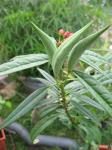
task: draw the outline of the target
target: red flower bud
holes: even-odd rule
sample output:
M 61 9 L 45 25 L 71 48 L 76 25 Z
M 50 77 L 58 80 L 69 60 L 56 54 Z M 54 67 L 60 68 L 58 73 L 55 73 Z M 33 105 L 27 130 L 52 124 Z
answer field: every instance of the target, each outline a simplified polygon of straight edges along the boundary
M 69 35 L 69 37 L 73 35 L 75 33 L 70 32 Z
M 64 35 L 65 31 L 62 29 L 60 29 L 58 33 L 61 35 Z
M 63 38 L 68 38 L 69 36 L 69 32 L 67 32 L 69 31 L 65 32 L 63 36 L 65 37 Z

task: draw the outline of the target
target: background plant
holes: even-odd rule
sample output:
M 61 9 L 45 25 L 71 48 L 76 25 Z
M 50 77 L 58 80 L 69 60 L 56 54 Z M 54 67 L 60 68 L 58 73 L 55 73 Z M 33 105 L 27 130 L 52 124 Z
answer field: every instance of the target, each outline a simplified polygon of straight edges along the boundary
M 0 96 L 0 113 L 2 112 L 3 109 L 11 108 L 11 102 L 10 101 L 5 101 L 2 97 L 2 96 Z M 0 115 L 1 115 L 1 114 Z
M 37 24 L 51 36 L 57 37 L 57 30 L 61 28 L 63 28 L 67 31 L 76 31 L 85 25 L 85 23 L 90 21 L 92 18 L 97 20 L 96 21 L 94 25 L 94 28 L 91 28 L 91 30 L 95 30 L 95 28 L 98 28 L 97 24 L 103 25 L 108 22 L 108 23 L 112 21 L 109 19 L 111 16 L 110 5 L 108 5 L 112 2 L 106 2 L 104 6 L 102 6 L 103 1 L 101 1 L 97 2 L 96 0 L 92 1 L 87 1 L 89 2 L 85 5 L 84 1 L 76 0 L 49 0 L 43 1 L 45 0 L 36 0 L 38 1 L 32 0 L 20 0 L 22 1 L 16 0 L 4 0 L 0 2 L 0 22 L 1 20 L 0 27 L 0 50 L 1 48 L 0 55 L 0 62 L 4 62 L 3 61 L 13 57 L 16 55 L 32 53 L 39 52 L 43 52 L 44 48 L 40 41 L 40 40 L 33 30 L 31 26 L 29 24 L 29 20 L 33 20 Z
M 97 32 L 86 37 L 81 40 L 82 35 L 84 35 L 87 30 L 93 23 L 92 21 L 85 26 L 74 34 L 68 38 L 57 48 L 56 44 L 53 39 L 40 29 L 33 23 L 32 24 L 35 28 L 45 47 L 46 54 L 31 54 L 27 55 L 17 56 L 10 61 L 4 64 L 0 65 L 0 76 L 12 73 L 32 67 L 41 65 L 48 62 L 51 66 L 53 70 L 53 76 L 49 74 L 45 71 L 38 68 L 39 72 L 43 75 L 44 78 L 37 78 L 37 80 L 43 82 L 45 86 L 37 90 L 29 96 L 8 116 L 0 127 L 2 128 L 7 126 L 24 115 L 28 112 L 35 108 L 41 108 L 40 115 L 41 118 L 33 128 L 31 132 L 31 136 L 34 142 L 36 142 L 35 138 L 46 128 L 56 120 L 60 120 L 64 124 L 78 133 L 83 140 L 79 142 L 94 143 L 100 143 L 100 133 L 99 128 L 101 128 L 101 123 L 105 118 L 109 118 L 112 114 L 112 104 L 111 100 L 112 96 L 108 89 L 104 86 L 110 78 L 109 74 L 108 74 L 102 70 L 102 66 L 103 62 L 110 63 L 105 57 L 86 49 L 105 31 L 110 27 L 108 26 Z M 90 75 L 80 68 L 80 72 L 76 64 L 79 59 L 81 61 L 98 71 L 94 76 Z M 98 140 L 93 135 L 90 139 L 90 133 L 95 131 L 99 131 L 99 136 Z M 86 142 L 83 137 L 83 133 L 87 135 Z M 89 131 L 91 127 L 93 130 Z M 91 125 L 94 124 L 94 126 Z M 90 149 L 90 147 L 87 148 Z

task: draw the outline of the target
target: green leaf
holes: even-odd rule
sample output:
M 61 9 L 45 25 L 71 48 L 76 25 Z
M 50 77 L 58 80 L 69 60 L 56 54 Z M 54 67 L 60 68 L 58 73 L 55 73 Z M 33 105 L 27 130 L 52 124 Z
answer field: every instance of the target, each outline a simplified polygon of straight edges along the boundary
M 52 57 L 55 51 L 57 51 L 56 45 L 51 37 L 49 36 L 39 28 L 32 22 L 31 21 L 32 24 L 35 28 L 38 34 L 38 35 L 41 39 L 43 43 L 46 48 L 46 52 L 48 55 L 50 59 L 51 62 L 52 58 Z
M 78 100 L 74 100 L 77 98 L 73 98 L 71 101 L 71 102 L 73 105 L 79 112 L 80 113 L 85 116 L 92 120 L 93 122 L 100 126 L 100 123 L 96 116 L 87 109 L 82 105 L 77 102 L 76 101 Z
M 58 75 L 62 66 L 70 51 L 74 45 L 78 42 L 79 38 L 83 35 L 86 30 L 87 32 L 87 29 L 91 26 L 92 22 L 89 23 L 81 29 L 75 33 L 64 42 L 63 43 L 54 54 L 53 56 L 52 63 L 53 69 L 55 76 L 59 76 Z
M 36 81 L 37 82 L 38 81 L 42 83 L 47 86 L 51 85 L 50 82 L 45 79 L 41 78 L 31 78 L 32 81 Z
M 108 62 L 103 55 L 102 57 L 101 55 L 89 50 L 86 50 L 80 58 L 80 62 L 81 61 L 92 67 L 91 69 L 94 69 L 101 73 L 103 73 L 102 69 L 100 69 L 100 65 L 103 64 L 107 63 Z M 87 71 L 89 69 L 88 67 Z
M 103 72 L 101 68 L 100 70 L 100 67 L 89 59 L 89 56 L 85 57 L 83 55 L 80 59 L 80 60 L 90 66 L 96 70 L 101 73 Z
M 48 81 L 50 87 L 57 93 L 58 92 L 58 88 L 56 87 L 57 83 L 56 85 L 56 80 L 49 74 L 45 71 L 39 68 L 38 69 L 39 71 L 43 76 L 46 80 L 47 81 Z M 45 81 L 44 78 L 43 80 Z M 42 81 L 42 80 L 41 79 L 41 81 Z M 47 82 L 46 81 L 46 83 L 47 83 Z
M 103 110 L 104 112 L 104 108 L 98 103 L 87 96 L 81 95 L 83 96 L 80 95 L 75 96 L 78 98 L 83 102 L 87 104 L 96 108 L 100 110 Z
M 68 70 L 71 71 L 74 67 L 74 66 L 77 62 L 77 61 L 86 49 L 100 36 L 103 32 L 107 30 L 110 26 L 108 26 L 104 28 L 98 32 L 96 32 L 96 33 L 89 36 L 79 41 L 72 49 L 68 58 Z
M 56 113 L 57 107 L 58 109 L 58 104 L 57 103 L 53 103 L 52 101 L 51 105 L 49 102 L 49 105 L 44 108 L 46 109 L 40 110 L 40 116 L 43 117 L 48 116 L 46 115 L 53 113 L 51 114 Z
M 112 109 L 109 105 L 108 103 L 111 103 L 112 105 L 112 99 L 111 101 L 112 96 L 110 92 L 97 80 L 95 79 L 91 76 L 85 73 L 78 71 L 77 72 L 75 69 L 74 74 L 78 79 L 87 89 L 93 96 L 102 106 L 106 111 L 107 112 L 111 115 L 109 116 L 112 116 Z
M 94 78 L 98 80 L 99 80 L 100 83 L 102 83 L 102 85 L 111 84 L 112 82 L 112 72 L 109 70 L 105 70 L 107 71 L 103 71 L 102 75 L 101 73 L 99 74 L 94 75 Z
M 102 135 L 102 134 L 99 127 L 95 126 L 94 126 L 91 124 L 89 124 L 85 122 L 83 125 L 83 123 L 79 125 L 79 128 L 83 130 L 85 134 L 86 132 L 86 135 L 84 135 L 84 138 L 86 138 L 86 142 L 91 143 L 93 142 L 91 141 L 93 141 L 99 144 L 101 143 Z M 98 148 L 93 149 L 95 150 Z
M 100 76 L 98 80 L 103 84 L 101 85 L 107 85 L 112 84 L 112 72 L 108 70 L 103 72 L 104 75 Z
M 102 85 L 107 85 L 112 84 L 112 79 L 109 79 L 104 81 L 103 80 Z
M 39 71 L 43 76 L 46 80 L 52 84 L 56 84 L 56 80 L 49 74 L 45 71 L 39 68 L 38 69 Z
M 45 129 L 50 125 L 56 120 L 58 116 L 56 115 L 50 115 L 52 116 L 47 116 L 42 119 L 39 121 L 37 123 L 31 131 L 31 136 L 32 140 L 36 140 L 34 139 Z
M 28 55 L 18 56 L 14 58 L 8 62 L 0 65 L 0 76 L 1 76 L 12 73 L 26 69 L 41 65 L 47 62 L 48 62 L 48 58 L 47 55 L 43 54 L 30 54 Z
M 49 87 L 50 91 L 51 91 L 55 94 L 59 93 L 58 92 L 58 88 L 53 84 L 47 80 L 42 78 L 36 78 L 33 80 L 39 81 L 45 85 Z
M 111 52 L 107 51 L 109 52 L 105 54 L 105 59 L 110 63 L 112 63 L 112 57 Z
M 112 79 L 112 71 L 111 70 L 107 70 L 102 73 L 104 74 L 100 74 L 98 78 L 99 81 L 102 82 L 107 80 Z
M 41 88 L 37 90 L 34 92 L 23 101 L 10 115 L 4 120 L 3 124 L 0 125 L 0 129 L 5 127 L 9 125 L 13 122 L 15 121 L 24 115 L 31 110 L 38 104 L 39 104 L 39 102 L 43 99 L 47 92 L 47 87 L 42 87 L 44 88 Z
M 85 93 L 87 91 L 83 85 L 78 81 L 73 81 L 69 83 L 65 86 L 65 89 L 67 92 L 68 93 L 71 95 L 73 95 L 73 93 L 76 94 L 77 93 L 78 94 L 82 94 L 82 92 Z
M 88 57 L 92 62 L 99 63 L 99 62 L 102 63 L 107 63 L 108 62 L 104 56 L 102 56 L 99 54 L 95 52 L 90 50 L 86 50 L 81 57 L 83 57 L 87 58 Z

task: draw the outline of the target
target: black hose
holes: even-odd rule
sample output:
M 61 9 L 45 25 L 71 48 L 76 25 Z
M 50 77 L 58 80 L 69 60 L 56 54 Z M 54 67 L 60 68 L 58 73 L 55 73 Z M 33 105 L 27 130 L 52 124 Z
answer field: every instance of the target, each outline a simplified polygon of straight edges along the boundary
M 68 138 L 57 137 L 53 136 L 41 135 L 36 138 L 39 140 L 39 145 L 45 145 L 50 147 L 57 146 L 61 148 L 67 149 L 68 150 L 68 149 L 73 150 L 78 150 L 78 147 L 76 143 L 72 140 Z
M 6 131 L 7 129 L 10 133 L 10 130 L 13 134 L 14 132 L 17 133 L 21 138 L 21 140 L 22 138 L 24 142 L 28 145 L 32 145 L 32 141 L 31 140 L 30 135 L 27 129 L 20 124 L 16 122 L 13 123 L 6 128 Z
M 53 147 L 57 146 L 64 149 L 65 150 L 69 150 L 67 149 L 74 150 L 78 150 L 78 146 L 75 141 L 72 140 L 68 138 L 64 138 L 52 136 L 42 135 L 40 135 L 36 138 L 35 143 L 34 145 L 31 140 L 30 135 L 27 129 L 20 124 L 16 122 L 14 123 L 13 123 L 7 127 L 7 129 L 17 133 L 28 146 L 42 146 Z

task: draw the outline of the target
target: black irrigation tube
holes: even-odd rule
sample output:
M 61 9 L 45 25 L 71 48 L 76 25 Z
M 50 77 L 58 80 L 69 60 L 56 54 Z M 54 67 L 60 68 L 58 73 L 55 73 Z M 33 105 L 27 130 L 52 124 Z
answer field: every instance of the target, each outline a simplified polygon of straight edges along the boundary
M 78 146 L 76 142 L 73 140 L 68 138 L 56 137 L 54 136 L 40 135 L 37 137 L 37 143 L 35 144 L 33 144 L 31 140 L 30 135 L 27 129 L 20 124 L 16 122 L 13 123 L 5 129 L 16 133 L 20 136 L 20 137 L 25 143 L 26 144 L 29 146 L 33 147 L 37 147 L 41 146 L 46 147 L 44 146 L 49 147 L 58 147 L 63 149 L 64 150 L 78 150 Z

